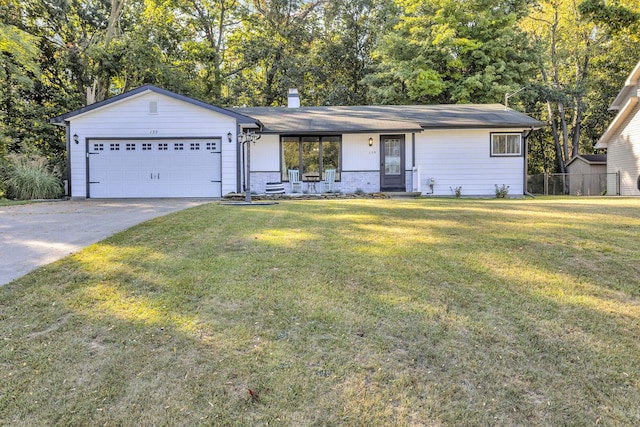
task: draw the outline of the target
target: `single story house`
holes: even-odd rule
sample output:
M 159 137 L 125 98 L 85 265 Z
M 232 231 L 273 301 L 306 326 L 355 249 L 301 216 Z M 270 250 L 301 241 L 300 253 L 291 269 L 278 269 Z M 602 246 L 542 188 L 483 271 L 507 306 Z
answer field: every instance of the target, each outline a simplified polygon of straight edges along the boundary
M 566 166 L 569 177 L 569 189 L 571 195 L 584 196 L 596 196 L 600 195 L 607 190 L 606 184 L 607 178 L 606 165 L 607 167 L 607 156 L 604 154 L 582 154 L 574 157 L 568 162 Z
M 298 170 L 305 192 L 315 180 L 324 179 L 327 170 L 335 170 L 334 191 L 349 192 L 405 191 L 437 195 L 451 195 L 459 186 L 463 196 L 495 196 L 495 186 L 509 185 L 509 196 L 521 196 L 525 193 L 527 136 L 545 124 L 501 105 L 430 105 L 335 107 L 300 107 L 297 91 L 290 91 L 290 107 L 244 108 L 224 109 L 150 85 L 136 89 L 51 119 L 52 123 L 66 127 L 68 157 L 69 193 L 72 198 L 214 197 L 245 190 L 245 165 L 250 164 L 250 192 L 264 193 L 268 183 L 282 182 L 286 192 L 291 191 L 288 170 Z M 237 138 L 250 132 L 259 138 L 255 143 L 241 144 Z M 252 152 L 247 157 L 247 144 Z
M 640 196 L 640 107 L 638 102 L 640 95 L 640 61 L 628 77 L 623 87 L 609 108 L 619 112 L 596 144 L 595 149 L 607 149 L 607 158 L 608 188 L 618 188 L 619 195 L 626 196 Z M 616 195 L 612 191 L 607 194 Z

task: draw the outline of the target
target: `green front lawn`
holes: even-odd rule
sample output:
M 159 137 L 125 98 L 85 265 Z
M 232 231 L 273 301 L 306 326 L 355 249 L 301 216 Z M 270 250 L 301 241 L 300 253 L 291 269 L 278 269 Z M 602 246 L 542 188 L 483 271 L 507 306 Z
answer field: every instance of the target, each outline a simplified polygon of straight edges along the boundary
M 147 222 L 0 288 L 0 425 L 24 426 L 45 425 L 195 426 L 200 425 L 426 425 L 565 425 L 640 426 L 640 199 L 599 199 L 473 200 L 460 199 L 295 201 L 269 206 L 232 206 L 210 204 Z

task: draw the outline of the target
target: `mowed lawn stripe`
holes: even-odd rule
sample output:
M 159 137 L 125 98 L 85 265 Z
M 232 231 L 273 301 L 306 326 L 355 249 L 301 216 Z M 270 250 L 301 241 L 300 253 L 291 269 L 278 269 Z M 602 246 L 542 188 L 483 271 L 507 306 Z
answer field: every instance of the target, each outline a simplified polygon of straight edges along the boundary
M 611 198 L 546 198 L 531 200 L 477 200 L 455 199 L 288 201 L 272 206 L 230 206 L 213 203 L 148 221 L 0 288 L 0 327 L 4 344 L 0 347 L 0 424 L 21 426 L 48 425 L 640 425 L 640 238 L 640 200 Z

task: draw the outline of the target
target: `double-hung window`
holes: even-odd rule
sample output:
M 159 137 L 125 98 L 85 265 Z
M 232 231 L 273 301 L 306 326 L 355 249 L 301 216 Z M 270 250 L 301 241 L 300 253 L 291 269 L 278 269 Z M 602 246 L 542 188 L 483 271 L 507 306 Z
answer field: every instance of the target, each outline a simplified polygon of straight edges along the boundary
M 522 133 L 491 133 L 491 156 L 522 156 Z
M 281 177 L 282 181 L 288 181 L 289 177 L 288 170 L 300 170 L 300 180 L 306 180 L 311 176 L 319 177 L 319 179 L 324 179 L 324 171 L 331 169 L 336 169 L 335 181 L 340 181 L 341 159 L 341 136 L 283 136 L 281 139 Z

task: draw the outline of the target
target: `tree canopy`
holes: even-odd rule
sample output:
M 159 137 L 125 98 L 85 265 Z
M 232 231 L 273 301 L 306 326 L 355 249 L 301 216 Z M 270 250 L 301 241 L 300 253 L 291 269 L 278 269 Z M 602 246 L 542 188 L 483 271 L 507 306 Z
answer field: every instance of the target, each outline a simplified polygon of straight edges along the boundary
M 606 109 L 640 55 L 640 0 L 626 0 L 366 0 L 5 0 L 0 7 L 0 161 L 12 152 L 43 154 L 51 159 L 60 159 L 64 153 L 63 135 L 46 123 L 48 118 L 148 83 L 222 106 L 275 106 L 285 104 L 288 87 L 298 87 L 304 105 L 475 103 L 504 102 L 508 93 L 510 106 L 550 124 L 533 138 L 529 171 L 564 171 L 564 166 L 575 154 L 590 152 L 613 115 Z

